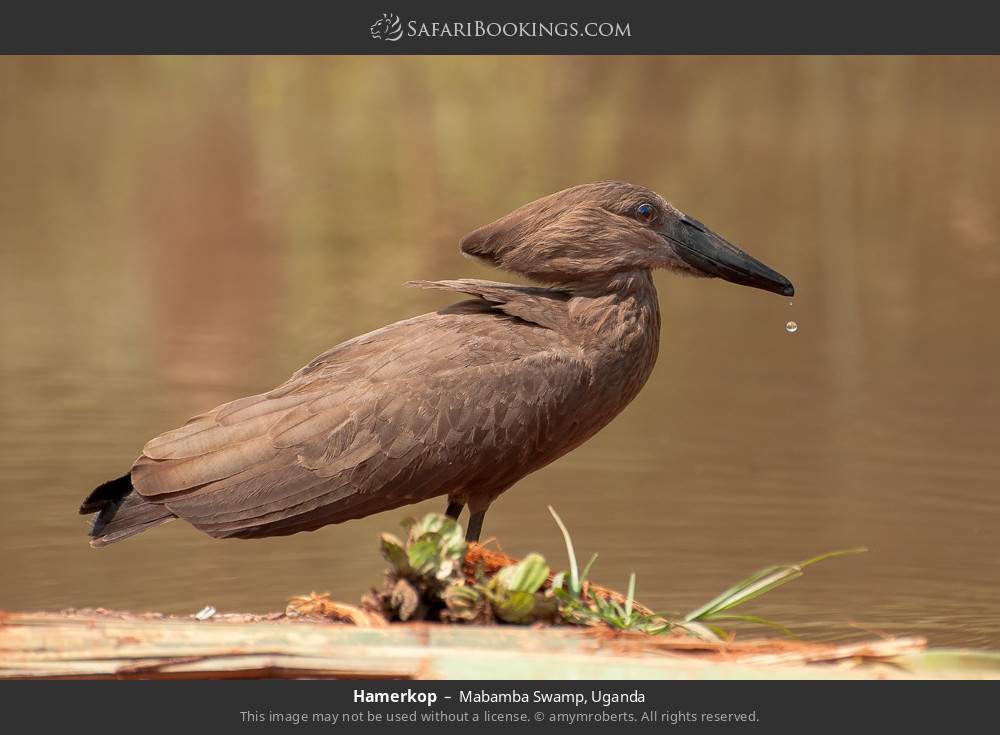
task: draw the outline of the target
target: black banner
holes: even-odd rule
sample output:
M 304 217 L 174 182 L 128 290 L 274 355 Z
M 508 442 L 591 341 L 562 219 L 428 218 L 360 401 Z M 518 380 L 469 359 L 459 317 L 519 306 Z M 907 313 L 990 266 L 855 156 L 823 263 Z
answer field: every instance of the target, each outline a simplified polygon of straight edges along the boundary
M 0 51 L 11 53 L 234 53 L 401 54 L 648 53 L 987 53 L 1000 51 L 995 4 L 965 2 L 936 5 L 909 3 L 809 3 L 798 0 L 665 2 L 507 2 L 491 4 L 438 0 L 419 2 L 344 3 L 331 0 L 296 0 L 281 3 L 250 0 L 203 3 L 143 3 L 100 0 L 85 3 L 43 1 L 5 4 L 0 19 Z
M 99 730 L 104 733 L 167 732 L 241 733 L 336 729 L 373 733 L 436 730 L 534 732 L 552 728 L 619 731 L 737 732 L 796 733 L 898 732 L 912 727 L 921 732 L 976 731 L 993 720 L 998 682 L 897 681 L 543 682 L 200 681 L 26 682 L 0 683 L 5 725 L 25 725 L 44 731 Z

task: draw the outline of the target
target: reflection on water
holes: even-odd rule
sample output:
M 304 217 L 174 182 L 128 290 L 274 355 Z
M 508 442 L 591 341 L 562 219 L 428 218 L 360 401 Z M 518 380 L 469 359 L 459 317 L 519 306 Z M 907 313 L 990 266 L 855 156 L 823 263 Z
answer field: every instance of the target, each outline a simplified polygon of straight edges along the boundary
M 787 300 L 724 283 L 657 276 L 664 316 L 660 361 L 646 389 L 624 414 L 586 446 L 517 485 L 491 511 L 485 528 L 513 555 L 537 549 L 557 561 L 563 554 L 545 505 L 558 507 L 583 555 L 600 550 L 597 581 L 620 586 L 635 569 L 641 599 L 657 608 L 689 610 L 759 565 L 864 544 L 871 553 L 824 564 L 752 608 L 814 637 L 921 632 L 939 644 L 1000 645 L 1000 498 L 997 493 L 1000 342 L 971 315 L 993 316 L 1000 307 L 1000 102 L 996 58 L 155 58 L 8 58 L 0 60 L 0 257 L 0 608 L 116 607 L 193 613 L 208 603 L 227 611 L 279 609 L 287 595 L 321 588 L 350 601 L 381 576 L 375 538 L 406 515 L 399 511 L 284 539 L 216 542 L 177 522 L 101 551 L 88 549 L 76 504 L 94 485 L 124 470 L 146 439 L 219 402 L 271 387 L 318 352 L 347 337 L 447 303 L 448 296 L 400 287 L 405 279 L 499 276 L 456 254 L 463 234 L 534 197 L 580 182 L 614 177 L 650 185 L 796 282 L 795 320 L 809 326 L 790 339 L 778 326 L 789 317 Z

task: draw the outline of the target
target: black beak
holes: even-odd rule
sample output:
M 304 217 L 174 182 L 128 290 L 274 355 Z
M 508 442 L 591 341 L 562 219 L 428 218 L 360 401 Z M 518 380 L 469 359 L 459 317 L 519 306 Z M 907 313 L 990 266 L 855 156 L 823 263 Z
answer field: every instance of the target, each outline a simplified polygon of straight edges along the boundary
M 788 279 L 719 236 L 694 219 L 685 216 L 667 223 L 657 230 L 670 244 L 678 257 L 687 264 L 706 276 L 717 277 L 735 283 L 765 290 L 786 296 L 794 296 L 794 286 Z

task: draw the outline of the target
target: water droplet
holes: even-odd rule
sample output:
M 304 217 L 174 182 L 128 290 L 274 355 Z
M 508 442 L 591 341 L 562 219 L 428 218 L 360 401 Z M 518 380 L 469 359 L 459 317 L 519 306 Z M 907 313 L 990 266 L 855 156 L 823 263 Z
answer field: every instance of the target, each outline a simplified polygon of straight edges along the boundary
M 798 324 L 794 321 L 788 321 L 785 328 L 788 333 L 792 334 L 798 331 Z

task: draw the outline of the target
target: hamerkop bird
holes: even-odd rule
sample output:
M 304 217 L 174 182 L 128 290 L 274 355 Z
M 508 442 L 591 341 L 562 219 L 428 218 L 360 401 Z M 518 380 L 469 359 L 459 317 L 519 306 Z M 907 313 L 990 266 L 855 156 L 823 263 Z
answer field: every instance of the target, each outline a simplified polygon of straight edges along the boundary
M 466 236 L 461 252 L 546 285 L 542 288 L 471 279 L 411 283 L 417 287 L 452 291 L 474 296 L 436 312 L 401 321 L 347 341 L 323 353 L 274 390 L 223 404 L 148 442 L 128 473 L 97 488 L 82 502 L 81 514 L 98 513 L 91 529 L 91 546 L 103 547 L 179 516 L 213 537 L 256 538 L 307 531 L 443 495 L 452 519 L 469 506 L 468 539 L 478 540 L 486 511 L 497 497 L 523 477 L 571 451 L 604 427 L 634 398 L 651 373 L 658 351 L 660 316 L 651 271 L 657 267 L 685 275 L 715 277 L 788 296 L 795 292 L 790 281 L 678 210 L 650 189 L 616 181 L 575 186 L 530 203 Z

